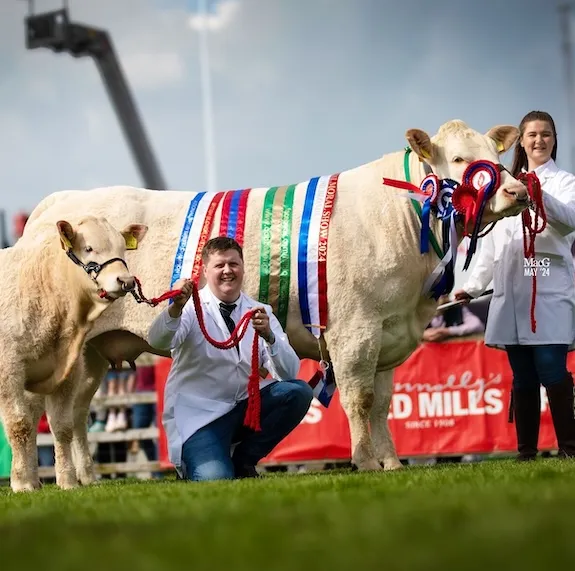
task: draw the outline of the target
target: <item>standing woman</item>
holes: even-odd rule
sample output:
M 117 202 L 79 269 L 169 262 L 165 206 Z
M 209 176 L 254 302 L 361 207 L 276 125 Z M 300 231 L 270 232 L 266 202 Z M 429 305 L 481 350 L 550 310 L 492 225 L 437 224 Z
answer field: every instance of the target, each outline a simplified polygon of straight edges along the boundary
M 540 384 L 546 389 L 561 457 L 575 457 L 575 419 L 573 377 L 567 369 L 567 353 L 575 347 L 575 285 L 574 266 L 571 248 L 575 233 L 575 176 L 558 168 L 555 162 L 557 151 L 557 136 L 554 121 L 547 112 L 532 111 L 523 118 L 519 126 L 520 136 L 514 151 L 512 174 L 516 177 L 522 172 L 534 172 L 540 180 L 547 222 L 546 229 L 535 237 L 535 260 L 524 260 L 522 216 L 509 217 L 498 221 L 493 230 L 483 238 L 475 267 L 463 288 L 455 293 L 456 299 L 469 300 L 483 293 L 492 279 L 494 292 L 490 303 L 485 336 L 485 345 L 506 350 L 513 375 L 512 404 L 514 413 L 519 460 L 532 460 L 537 456 L 541 405 Z M 533 265 L 536 273 L 536 333 L 532 332 L 530 315 Z M 534 219 L 533 206 L 528 213 Z

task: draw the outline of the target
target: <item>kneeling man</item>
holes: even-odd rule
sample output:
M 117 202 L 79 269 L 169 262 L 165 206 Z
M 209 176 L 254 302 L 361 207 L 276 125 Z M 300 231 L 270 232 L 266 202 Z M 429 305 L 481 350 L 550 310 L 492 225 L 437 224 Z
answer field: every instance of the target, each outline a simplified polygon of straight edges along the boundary
M 193 303 L 188 303 L 192 290 L 192 283 L 187 280 L 178 281 L 173 288 L 183 290 L 154 321 L 149 330 L 148 341 L 152 347 L 171 351 L 173 361 L 166 384 L 163 421 L 167 436 L 170 460 L 185 480 L 209 480 L 257 477 L 256 464 L 299 424 L 308 410 L 313 396 L 312 389 L 306 382 L 296 379 L 300 365 L 300 361 L 270 306 L 261 304 L 242 292 L 244 268 L 242 247 L 229 237 L 217 237 L 208 241 L 201 253 L 206 284 L 199 292 L 206 330 L 213 340 L 225 340 L 242 316 L 254 308 L 258 309 L 239 346 L 228 350 L 216 349 L 205 338 L 200 328 Z M 247 406 L 247 388 L 251 367 L 252 343 L 256 330 L 260 336 L 259 343 L 260 367 L 269 370 L 273 379 L 261 380 L 261 431 L 254 431 L 242 425 Z

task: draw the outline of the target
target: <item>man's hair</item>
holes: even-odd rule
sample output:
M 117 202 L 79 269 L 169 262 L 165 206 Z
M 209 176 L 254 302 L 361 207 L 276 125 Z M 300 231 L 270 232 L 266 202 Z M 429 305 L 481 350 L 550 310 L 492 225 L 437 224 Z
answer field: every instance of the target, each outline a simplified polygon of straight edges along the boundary
M 243 262 L 243 253 L 242 248 L 236 240 L 230 237 L 224 236 L 218 236 L 207 241 L 202 250 L 202 262 L 205 264 L 213 253 L 222 252 L 229 250 L 236 250 L 239 254 Z

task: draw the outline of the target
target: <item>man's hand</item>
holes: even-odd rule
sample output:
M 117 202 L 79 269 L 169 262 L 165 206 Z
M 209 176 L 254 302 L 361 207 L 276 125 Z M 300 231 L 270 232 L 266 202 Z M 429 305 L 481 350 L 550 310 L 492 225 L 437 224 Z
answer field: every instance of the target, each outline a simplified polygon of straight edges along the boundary
M 252 324 L 254 328 L 264 340 L 271 344 L 275 343 L 275 337 L 272 331 L 270 326 L 269 317 L 266 312 L 265 308 L 259 307 L 255 308 L 255 312 L 252 318 Z
M 447 328 L 443 327 L 439 327 L 435 328 L 429 328 L 424 331 L 423 336 L 423 340 L 429 342 L 438 342 L 443 340 L 449 337 L 449 332 Z
M 191 296 L 192 290 L 192 284 L 191 280 L 185 279 L 181 279 L 176 282 L 173 287 L 174 290 L 180 289 L 181 293 L 172 298 L 173 303 L 169 306 L 168 313 L 172 318 L 176 318 L 180 316 L 185 305 Z
M 469 303 L 473 298 L 472 296 L 462 289 L 455 291 L 454 294 L 454 299 L 459 301 L 463 300 L 465 304 Z

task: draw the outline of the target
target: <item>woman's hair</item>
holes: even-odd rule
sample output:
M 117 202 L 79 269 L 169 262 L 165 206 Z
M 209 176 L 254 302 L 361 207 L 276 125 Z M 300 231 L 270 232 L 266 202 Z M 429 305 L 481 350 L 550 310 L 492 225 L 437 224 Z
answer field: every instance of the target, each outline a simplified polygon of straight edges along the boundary
M 524 134 L 526 123 L 533 121 L 544 121 L 549 123 L 553 133 L 555 141 L 551 156 L 554 161 L 556 160 L 557 152 L 557 136 L 555 124 L 550 114 L 543 111 L 532 111 L 525 115 L 519 124 L 519 138 L 516 143 L 515 148 L 512 165 L 511 172 L 514 177 L 518 176 L 523 168 L 527 169 L 528 165 L 528 161 L 525 149 L 521 146 L 520 141 Z

